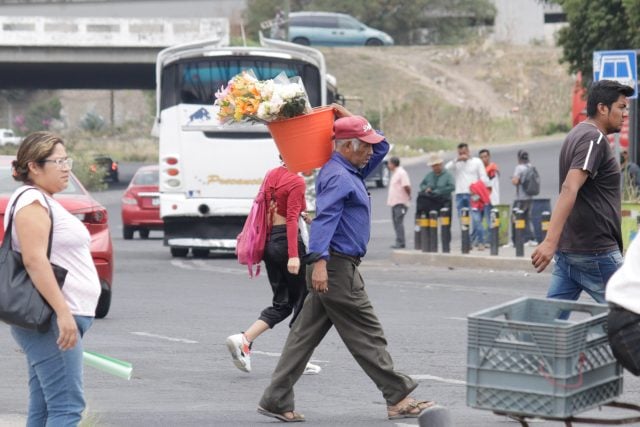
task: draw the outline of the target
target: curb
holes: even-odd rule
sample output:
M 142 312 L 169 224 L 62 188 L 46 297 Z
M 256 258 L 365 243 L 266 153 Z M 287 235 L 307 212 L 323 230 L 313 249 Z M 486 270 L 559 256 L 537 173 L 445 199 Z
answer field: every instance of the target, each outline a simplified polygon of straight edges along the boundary
M 488 255 L 464 254 L 438 253 L 431 253 L 414 250 L 394 250 L 391 255 L 391 260 L 399 264 L 418 264 L 437 267 L 498 270 L 507 271 L 524 271 L 533 273 L 537 273 L 531 264 L 531 260 L 528 256 L 522 257 L 492 256 Z

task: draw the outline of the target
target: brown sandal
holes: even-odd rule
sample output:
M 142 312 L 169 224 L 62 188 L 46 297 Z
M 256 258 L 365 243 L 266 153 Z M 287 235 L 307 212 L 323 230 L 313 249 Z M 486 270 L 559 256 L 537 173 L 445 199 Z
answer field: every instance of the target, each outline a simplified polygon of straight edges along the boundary
M 302 422 L 306 421 L 304 415 L 301 414 L 294 411 L 289 411 L 293 414 L 291 418 L 285 416 L 284 413 L 280 414 L 269 411 L 259 406 L 257 409 L 257 413 L 270 417 L 275 418 L 283 422 Z
M 424 410 L 436 405 L 436 403 L 432 401 L 428 401 L 424 400 L 420 401 L 413 399 L 412 398 L 409 402 L 402 406 L 395 406 L 395 410 L 392 406 L 387 406 L 388 414 L 388 419 L 393 420 L 407 418 L 417 418 L 421 415 Z

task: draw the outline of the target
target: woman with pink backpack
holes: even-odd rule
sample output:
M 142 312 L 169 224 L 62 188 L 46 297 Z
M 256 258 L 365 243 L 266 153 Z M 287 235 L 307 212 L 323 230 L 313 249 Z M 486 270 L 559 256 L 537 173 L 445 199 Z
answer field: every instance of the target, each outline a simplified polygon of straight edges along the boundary
M 251 372 L 251 363 L 250 354 L 252 345 L 257 337 L 281 322 L 293 313 L 289 326 L 296 320 L 308 292 L 305 278 L 306 270 L 305 265 L 301 265 L 300 258 L 307 252 L 299 231 L 299 219 L 301 215 L 307 222 L 304 179 L 299 175 L 289 171 L 282 165 L 267 172 L 247 222 L 238 240 L 238 258 L 241 263 L 248 265 L 251 274 L 252 264 L 259 263 L 260 259 L 251 259 L 254 254 L 260 254 L 262 248 L 246 248 L 246 246 L 264 245 L 264 253 L 260 258 L 264 261 L 268 277 L 273 293 L 272 305 L 264 309 L 257 320 L 244 332 L 229 336 L 226 341 L 227 347 L 237 368 L 245 372 Z M 308 364 L 305 373 L 312 374 L 322 370 L 319 366 Z M 243 240 L 243 234 L 252 236 Z M 244 253 L 247 249 L 251 254 Z

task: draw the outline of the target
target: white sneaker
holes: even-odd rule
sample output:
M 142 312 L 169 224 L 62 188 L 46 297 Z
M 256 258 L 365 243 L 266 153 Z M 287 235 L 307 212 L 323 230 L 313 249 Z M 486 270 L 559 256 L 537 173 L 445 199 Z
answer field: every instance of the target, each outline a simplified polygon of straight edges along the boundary
M 307 364 L 304 371 L 303 370 L 303 375 L 312 375 L 319 374 L 322 369 L 320 366 L 311 363 L 307 363 Z
M 247 373 L 251 372 L 250 348 L 250 344 L 245 337 L 244 334 L 235 334 L 227 337 L 226 342 L 227 347 L 233 359 L 233 362 L 238 369 Z
M 532 247 L 538 246 L 538 242 L 535 240 L 531 240 L 526 243 L 527 246 Z

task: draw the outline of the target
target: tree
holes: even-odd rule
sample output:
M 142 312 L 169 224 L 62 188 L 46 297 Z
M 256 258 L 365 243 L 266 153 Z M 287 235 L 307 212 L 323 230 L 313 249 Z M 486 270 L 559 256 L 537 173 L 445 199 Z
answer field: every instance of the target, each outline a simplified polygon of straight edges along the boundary
M 574 73 L 581 70 L 585 86 L 592 80 L 593 70 L 593 52 L 600 50 L 620 50 L 635 49 L 640 47 L 640 2 L 636 0 L 555 0 L 555 3 L 560 4 L 567 15 L 569 25 L 559 31 L 558 43 L 563 49 L 563 60 L 569 64 L 569 70 Z

